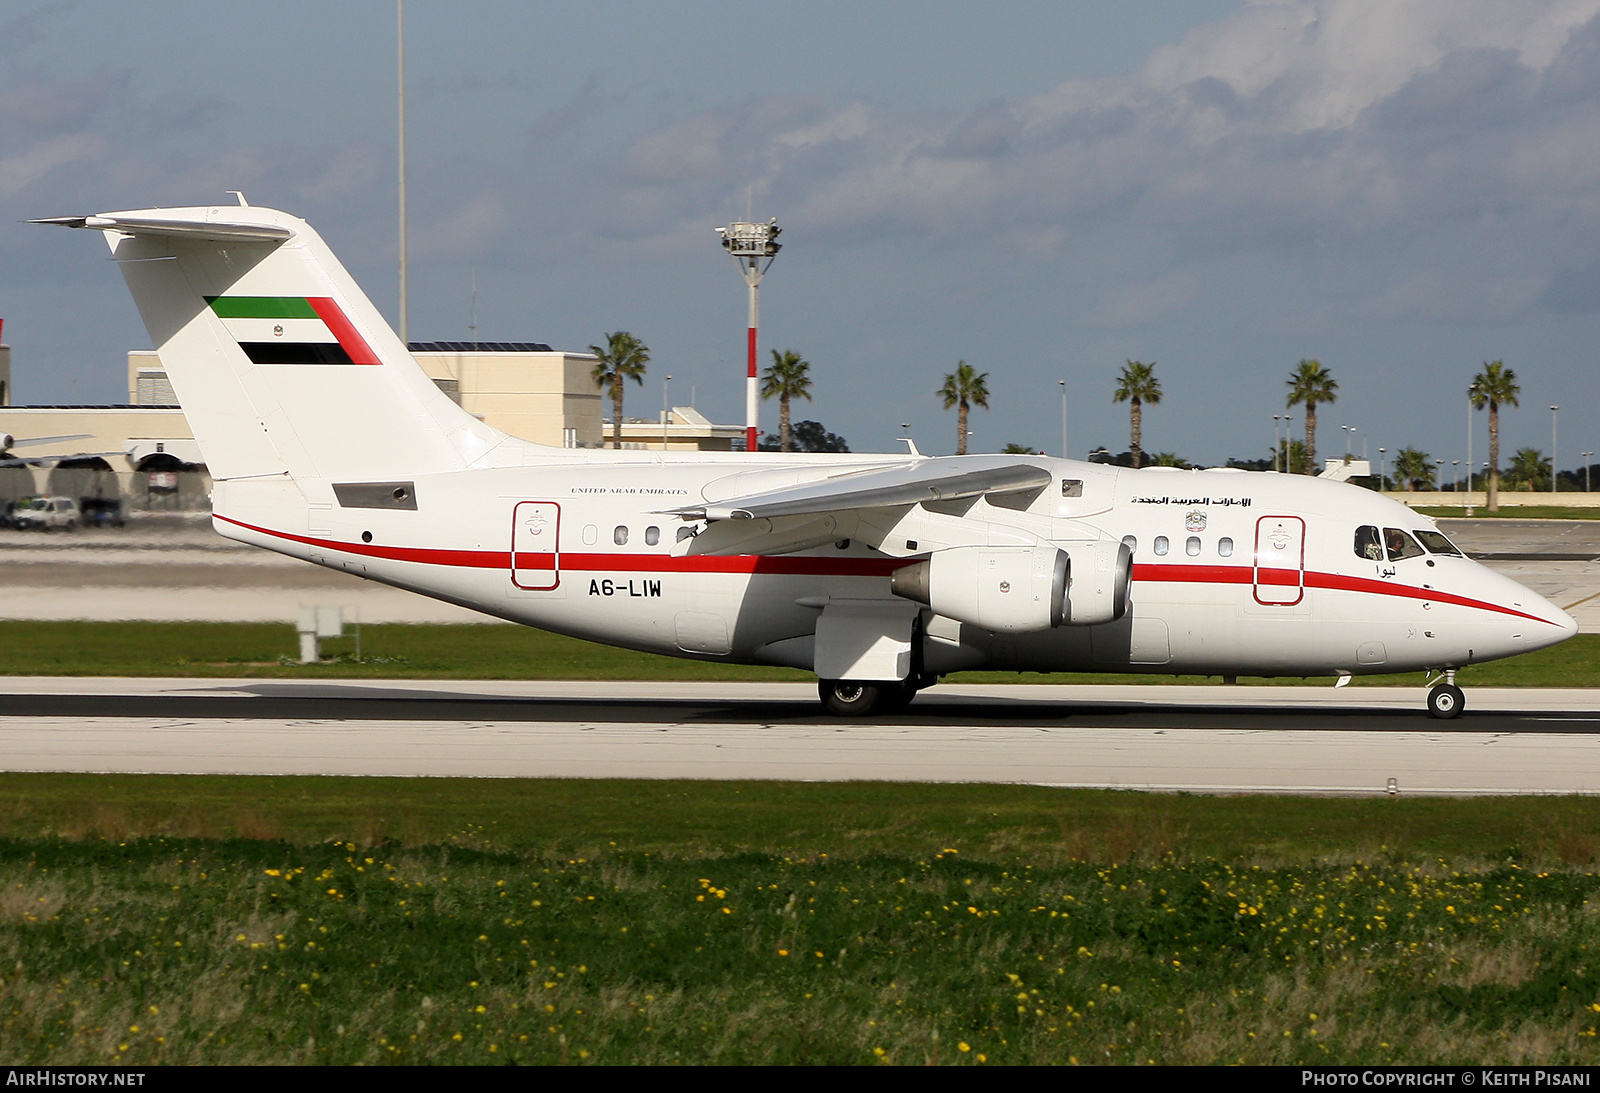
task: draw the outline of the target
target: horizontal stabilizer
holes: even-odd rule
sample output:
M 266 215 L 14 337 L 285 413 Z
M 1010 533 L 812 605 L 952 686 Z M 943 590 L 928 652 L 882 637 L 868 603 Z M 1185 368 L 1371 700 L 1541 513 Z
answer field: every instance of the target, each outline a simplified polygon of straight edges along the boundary
M 214 482 L 286 476 L 318 504 L 333 504 L 332 481 L 376 481 L 463 469 L 499 446 L 521 447 L 461 409 L 431 380 L 313 228 L 298 218 L 266 207 L 224 205 L 124 210 L 34 221 L 101 232 L 130 290 Z
M 281 242 L 293 237 L 293 231 L 280 225 L 226 221 L 174 220 L 119 216 L 92 215 L 88 216 L 39 218 L 27 223 L 116 231 L 131 235 L 179 236 L 202 240 L 223 241 Z
M 1044 467 L 1006 457 L 964 456 L 921 460 L 902 466 L 839 476 L 818 482 L 731 499 L 714 504 L 669 510 L 683 518 L 716 520 L 770 518 L 856 509 L 912 505 L 924 502 L 956 500 L 991 493 L 1006 493 L 1041 489 L 1052 481 L 1052 473 Z

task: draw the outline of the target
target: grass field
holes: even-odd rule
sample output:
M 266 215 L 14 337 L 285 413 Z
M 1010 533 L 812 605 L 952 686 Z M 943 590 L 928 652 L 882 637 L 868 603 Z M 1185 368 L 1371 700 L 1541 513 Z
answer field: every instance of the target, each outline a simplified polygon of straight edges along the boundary
M 983 785 L 197 777 L 0 774 L 0 1049 L 10 1064 L 506 1063 L 1600 1063 L 1600 799 L 1212 798 Z M 295 665 L 287 625 L 13 623 L 4 670 L 17 674 L 623 679 L 802 679 L 804 673 L 652 658 L 508 626 L 365 627 L 359 664 L 352 638 L 329 644 L 327 663 Z M 1600 685 L 1600 639 L 1581 637 L 1558 648 L 1462 673 L 1467 685 Z M 1161 681 L 1169 678 L 970 673 L 958 680 Z
M 298 639 L 289 625 L 245 623 L 157 623 L 9 622 L 0 675 L 330 678 L 389 678 L 748 681 L 812 681 L 812 674 L 795 670 L 678 659 L 617 649 L 521 627 L 498 625 L 367 625 L 361 631 L 361 660 L 357 661 L 355 635 L 323 642 L 324 660 L 316 665 L 299 665 L 294 656 Z M 1509 660 L 1464 668 L 1459 677 L 1464 686 L 1600 687 L 1600 635 L 1580 635 L 1562 645 Z M 1220 683 L 1220 677 L 1059 673 L 965 672 L 945 677 L 952 683 Z M 1422 673 L 1356 678 L 1353 686 L 1420 685 Z M 1300 683 L 1301 678 L 1257 679 L 1242 676 L 1240 683 Z M 1309 681 L 1331 683 L 1331 676 Z
M 1004 1063 L 1595 1062 L 1600 1006 L 1600 801 L 1208 799 L 996 786 L 822 785 L 0 775 L 0 957 L 6 968 L 0 1042 L 10 1063 Z

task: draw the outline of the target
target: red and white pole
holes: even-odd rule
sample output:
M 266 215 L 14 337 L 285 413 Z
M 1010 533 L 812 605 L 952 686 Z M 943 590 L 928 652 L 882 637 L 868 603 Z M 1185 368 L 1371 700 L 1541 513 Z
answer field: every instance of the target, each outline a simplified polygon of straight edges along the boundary
M 747 345 L 746 451 L 755 452 L 757 447 L 759 400 L 758 395 L 758 342 L 759 308 L 758 300 L 759 286 L 757 281 L 752 279 L 749 284 L 749 308 Z
M 780 231 L 774 218 L 768 223 L 737 222 L 715 229 L 723 238 L 723 245 L 733 258 L 749 290 L 747 338 L 746 451 L 756 451 L 759 428 L 758 349 L 759 303 L 758 286 L 765 272 L 763 261 L 768 267 L 782 246 L 775 241 Z

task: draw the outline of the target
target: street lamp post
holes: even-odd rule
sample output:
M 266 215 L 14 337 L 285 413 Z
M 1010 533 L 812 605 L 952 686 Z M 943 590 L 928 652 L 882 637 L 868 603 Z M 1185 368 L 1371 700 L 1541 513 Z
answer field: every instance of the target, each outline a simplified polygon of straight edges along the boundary
M 1383 492 L 1386 488 L 1386 447 L 1379 447 L 1380 459 L 1379 492 Z
M 397 0 L 398 160 L 398 205 L 399 239 L 398 283 L 399 299 L 399 337 L 409 353 L 407 232 L 405 77 L 404 61 L 403 0 Z
M 1552 441 L 1551 464 L 1552 482 L 1551 493 L 1557 492 L 1557 413 L 1560 408 L 1556 405 L 1551 405 L 1550 409 L 1552 413 Z
M 662 442 L 662 452 L 668 451 L 668 424 L 670 416 L 670 406 L 668 394 L 668 385 L 674 377 L 669 374 L 664 377 L 663 384 Z
M 775 241 L 781 231 L 775 218 L 766 223 L 736 222 L 715 229 L 722 238 L 722 244 L 735 261 L 749 289 L 748 309 L 746 418 L 747 451 L 755 451 L 759 411 L 757 358 L 759 314 L 759 283 L 782 246 Z
M 1467 462 L 1468 478 L 1467 482 L 1468 502 L 1465 507 L 1465 515 L 1469 516 L 1473 515 L 1473 506 L 1471 502 L 1471 496 L 1475 488 L 1473 480 L 1474 475 L 1472 414 L 1474 409 L 1473 397 L 1477 389 L 1476 384 L 1471 384 L 1467 390 Z
M 1066 381 L 1063 379 L 1058 381 L 1061 388 L 1061 458 L 1065 459 L 1069 457 L 1067 429 L 1067 392 Z
M 1595 454 L 1593 451 L 1580 453 L 1585 462 L 1585 493 L 1590 492 L 1590 469 L 1592 465 L 1590 461 Z
M 1357 428 L 1346 424 L 1340 427 L 1345 432 L 1347 449 L 1346 453 L 1345 462 L 1348 463 L 1352 460 L 1352 452 L 1351 447 L 1353 435 Z
M 1272 449 L 1272 468 L 1276 473 L 1279 469 L 1280 425 L 1281 415 L 1273 414 L 1274 426 L 1274 443 Z
M 1460 485 L 1459 470 L 1460 460 L 1452 460 L 1453 476 L 1453 491 L 1459 495 L 1460 489 Z

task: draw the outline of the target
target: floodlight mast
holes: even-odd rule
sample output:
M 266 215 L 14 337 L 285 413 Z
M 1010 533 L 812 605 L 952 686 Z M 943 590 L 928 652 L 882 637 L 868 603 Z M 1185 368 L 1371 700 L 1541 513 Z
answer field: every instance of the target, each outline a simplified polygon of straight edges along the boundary
M 747 344 L 748 348 L 746 410 L 747 451 L 756 451 L 759 404 L 757 383 L 758 367 L 759 283 L 782 246 L 775 241 L 781 231 L 774 217 L 768 223 L 736 222 L 715 229 L 722 238 L 722 245 L 734 259 L 749 290 Z

